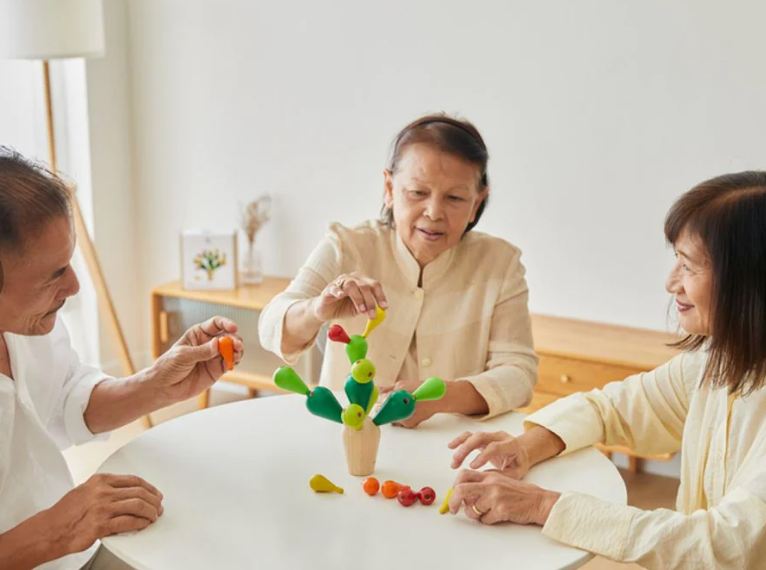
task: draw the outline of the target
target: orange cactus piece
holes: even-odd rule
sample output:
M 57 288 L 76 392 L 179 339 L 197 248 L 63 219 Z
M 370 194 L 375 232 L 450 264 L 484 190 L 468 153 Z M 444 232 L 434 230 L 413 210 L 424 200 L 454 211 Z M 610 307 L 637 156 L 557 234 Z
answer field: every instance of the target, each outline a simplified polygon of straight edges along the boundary
M 382 495 L 388 499 L 392 499 L 396 497 L 399 491 L 407 487 L 407 486 L 399 484 L 391 480 L 389 480 L 384 482 L 381 488 Z
M 374 477 L 370 477 L 365 480 L 363 484 L 363 489 L 368 495 L 373 496 L 377 494 L 380 488 L 380 484 L 378 480 Z
M 227 366 L 227 369 L 230 371 L 234 369 L 234 343 L 232 338 L 228 336 L 224 336 L 219 339 L 218 348 L 220 354 L 224 360 Z

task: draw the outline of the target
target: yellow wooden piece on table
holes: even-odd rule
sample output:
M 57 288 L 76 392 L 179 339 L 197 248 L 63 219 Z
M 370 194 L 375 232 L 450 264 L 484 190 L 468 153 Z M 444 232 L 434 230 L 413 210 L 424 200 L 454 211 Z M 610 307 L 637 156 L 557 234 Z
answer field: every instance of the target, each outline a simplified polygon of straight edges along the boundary
M 383 322 L 386 316 L 386 311 L 376 305 L 376 315 L 374 319 L 368 320 L 364 333 L 361 335 L 365 338 L 379 325 Z
M 443 502 L 439 510 L 440 515 L 441 514 L 445 514 L 450 511 L 449 510 L 449 506 L 448 504 L 454 490 L 453 488 L 449 488 L 446 494 Z
M 334 492 L 340 494 L 344 494 L 344 489 L 337 486 L 330 481 L 325 477 L 319 474 L 315 474 L 310 481 L 310 486 L 313 491 L 320 493 L 330 493 Z

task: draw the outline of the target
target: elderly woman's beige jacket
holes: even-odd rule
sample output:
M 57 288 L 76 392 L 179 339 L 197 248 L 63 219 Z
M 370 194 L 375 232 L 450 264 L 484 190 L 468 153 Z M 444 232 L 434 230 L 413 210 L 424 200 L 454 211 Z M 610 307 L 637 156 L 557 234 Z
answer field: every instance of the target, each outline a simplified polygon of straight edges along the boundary
M 488 403 L 490 417 L 527 404 L 531 398 L 537 375 L 537 359 L 534 352 L 528 308 L 528 291 L 518 249 L 503 240 L 473 231 L 466 234 L 458 245 L 445 252 L 423 269 L 422 283 L 419 287 L 421 268 L 404 244 L 396 231 L 379 222 L 368 222 L 355 228 L 334 224 L 285 292 L 276 297 L 263 311 L 259 325 L 261 344 L 289 363 L 295 363 L 301 353 L 283 354 L 281 350 L 284 317 L 289 307 L 296 302 L 318 296 L 326 286 L 340 275 L 358 272 L 382 283 L 389 306 L 386 319 L 369 337 L 369 358 L 377 368 L 376 384 L 386 387 L 398 380 L 424 380 L 431 376 L 471 382 Z M 320 383 L 336 390 L 342 389 L 351 368 L 343 344 L 327 341 Z M 366 321 L 365 316 L 339 320 L 349 334 L 362 334 Z
M 526 427 L 541 425 L 559 435 L 566 443 L 566 454 L 597 442 L 624 445 L 645 454 L 682 451 L 681 482 L 675 512 L 667 509 L 644 511 L 628 506 L 619 506 L 579 493 L 564 493 L 553 509 L 543 531 L 546 536 L 621 562 L 635 562 L 648 569 L 713 569 L 752 570 L 766 568 L 766 388 L 747 396 L 729 395 L 726 390 L 700 387 L 701 376 L 706 360 L 706 353 L 683 353 L 657 369 L 585 394 L 577 394 L 558 401 L 528 417 Z

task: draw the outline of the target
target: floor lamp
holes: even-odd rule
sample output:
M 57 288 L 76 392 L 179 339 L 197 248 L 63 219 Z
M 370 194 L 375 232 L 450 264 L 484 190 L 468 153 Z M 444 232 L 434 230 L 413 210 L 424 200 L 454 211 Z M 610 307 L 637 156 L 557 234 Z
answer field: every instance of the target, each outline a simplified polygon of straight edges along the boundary
M 57 172 L 55 134 L 51 90 L 49 60 L 53 59 L 98 57 L 103 55 L 105 49 L 102 0 L 1 0 L 0 5 L 0 57 L 10 59 L 42 60 L 50 168 L 53 172 Z M 113 301 L 105 280 L 104 275 L 73 187 L 72 206 L 78 242 L 95 288 L 101 309 L 107 318 L 116 347 L 126 375 L 134 375 L 135 369 Z M 147 416 L 143 420 L 146 427 L 151 427 L 151 419 Z

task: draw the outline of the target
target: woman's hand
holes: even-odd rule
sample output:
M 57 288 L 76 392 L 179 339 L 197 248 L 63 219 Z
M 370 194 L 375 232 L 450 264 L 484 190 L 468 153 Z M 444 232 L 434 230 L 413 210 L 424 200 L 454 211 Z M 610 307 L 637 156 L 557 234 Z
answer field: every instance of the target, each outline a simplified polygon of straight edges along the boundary
M 357 272 L 341 275 L 328 285 L 319 296 L 313 299 L 313 314 L 321 323 L 336 319 L 364 315 L 371 319 L 376 317 L 376 306 L 386 309 L 388 305 L 382 286 L 378 281 L 367 277 Z
M 479 469 L 489 462 L 503 475 L 516 479 L 522 479 L 530 469 L 531 465 L 529 454 L 527 449 L 520 440 L 503 431 L 480 433 L 465 432 L 447 445 L 451 449 L 456 449 L 451 466 L 455 470 L 461 466 L 469 454 L 476 450 L 481 450 L 470 464 L 470 468 Z
M 416 402 L 415 412 L 411 417 L 401 421 L 392 423 L 392 425 L 411 429 L 416 427 L 436 414 L 442 412 L 446 411 L 443 397 L 441 400 Z M 379 409 L 391 393 L 395 391 L 402 390 L 412 393 L 423 383 L 419 381 L 408 381 L 400 380 L 389 386 L 383 387 L 379 387 L 380 396 L 378 401 L 377 408 Z
M 482 472 L 466 470 L 460 473 L 453 485 L 454 489 L 449 502 L 450 513 L 456 514 L 464 504 L 464 515 L 483 524 L 491 525 L 502 522 L 509 522 L 519 524 L 533 524 L 544 526 L 554 505 L 560 497 L 560 493 L 549 491 L 528 483 L 509 478 L 497 472 L 489 471 Z

